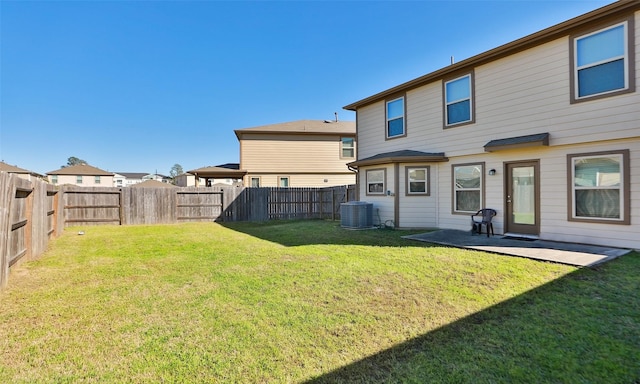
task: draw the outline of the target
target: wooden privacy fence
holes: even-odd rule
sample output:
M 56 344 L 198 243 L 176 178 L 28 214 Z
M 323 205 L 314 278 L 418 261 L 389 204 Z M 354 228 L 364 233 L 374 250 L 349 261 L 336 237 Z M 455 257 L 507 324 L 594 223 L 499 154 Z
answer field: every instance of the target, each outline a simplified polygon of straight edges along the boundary
M 0 288 L 6 286 L 8 279 L 10 267 L 19 262 L 36 259 L 45 251 L 50 239 L 61 234 L 63 226 L 60 213 L 59 191 L 53 186 L 39 180 L 31 181 L 21 179 L 16 175 L 0 172 Z
M 230 203 L 225 206 L 222 219 L 226 221 L 261 221 L 287 219 L 328 219 L 335 220 L 340 218 L 340 203 L 356 200 L 356 189 L 354 185 L 323 188 L 277 188 L 269 187 L 234 189 L 235 194 L 229 196 Z M 225 200 L 227 195 L 229 192 L 225 191 Z
M 356 200 L 356 189 L 354 185 L 324 188 L 246 188 L 238 187 L 176 188 L 118 188 L 100 187 L 54 186 L 39 180 L 28 181 L 7 173 L 0 172 L 0 289 L 6 285 L 10 267 L 22 260 L 32 260 L 40 256 L 46 248 L 49 240 L 60 235 L 66 226 L 111 224 L 120 225 L 145 224 L 161 224 L 198 221 L 261 221 L 285 219 L 340 219 L 340 203 Z
M 157 224 L 196 221 L 262 221 L 282 219 L 338 219 L 340 214 L 340 203 L 355 200 L 355 185 L 324 188 L 255 188 L 229 187 L 147 188 L 118 188 L 61 186 L 64 211 L 64 225 L 117 224 L 121 225 L 138 224 Z

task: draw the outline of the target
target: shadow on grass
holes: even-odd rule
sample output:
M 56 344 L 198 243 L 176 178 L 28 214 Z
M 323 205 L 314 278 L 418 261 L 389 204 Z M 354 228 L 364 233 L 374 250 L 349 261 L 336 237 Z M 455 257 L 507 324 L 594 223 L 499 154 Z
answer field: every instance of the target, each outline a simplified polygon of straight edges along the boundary
M 640 383 L 640 267 L 640 253 L 634 252 L 597 268 L 585 268 L 507 301 L 386 350 L 306 382 L 310 384 L 331 383 L 382 383 L 386 382 L 443 383 L 500 383 L 504 382 L 543 383 Z
M 257 238 L 287 246 L 294 246 L 318 244 L 352 245 L 387 246 L 414 246 L 429 247 L 434 245 L 428 243 L 420 243 L 400 238 L 401 236 L 427 232 L 423 229 L 412 231 L 404 230 L 378 229 L 352 230 L 342 228 L 339 221 L 313 220 L 302 220 L 298 221 L 288 220 L 281 221 L 271 221 L 259 223 L 243 222 L 226 222 L 218 223 L 225 227 Z
M 640 253 L 632 252 L 613 261 L 591 268 L 584 268 L 519 296 L 368 357 L 306 381 L 310 384 L 333 383 L 513 383 L 640 383 L 640 274 Z M 384 246 L 434 246 L 427 243 L 418 243 L 400 238 L 412 232 L 385 230 L 351 231 L 342 229 L 339 224 L 315 221 L 283 222 L 261 223 L 223 223 L 225 227 L 286 246 L 325 244 Z

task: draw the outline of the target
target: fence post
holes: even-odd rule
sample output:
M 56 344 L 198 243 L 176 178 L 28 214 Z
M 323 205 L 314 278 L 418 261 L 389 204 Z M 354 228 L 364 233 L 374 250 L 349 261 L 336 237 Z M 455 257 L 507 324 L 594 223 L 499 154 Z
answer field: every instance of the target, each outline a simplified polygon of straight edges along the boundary
M 10 218 L 11 214 L 10 208 L 11 202 L 15 193 L 11 175 L 4 172 L 0 172 L 0 289 L 6 287 L 9 273 L 9 235 L 11 226 L 11 222 Z

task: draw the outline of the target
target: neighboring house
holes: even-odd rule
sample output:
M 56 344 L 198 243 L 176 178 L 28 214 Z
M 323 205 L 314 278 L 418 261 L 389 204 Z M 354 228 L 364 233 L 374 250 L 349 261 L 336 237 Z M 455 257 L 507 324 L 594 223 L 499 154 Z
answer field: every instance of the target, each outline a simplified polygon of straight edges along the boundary
M 123 187 L 125 183 L 126 178 L 127 180 L 126 176 L 121 173 L 116 172 L 115 174 L 114 172 L 114 179 L 113 177 L 114 182 L 113 186 L 116 187 Z
M 355 122 L 336 121 L 301 120 L 292 122 L 234 130 L 240 144 L 240 169 L 246 171 L 243 181 L 245 186 L 256 187 L 322 187 L 351 184 L 355 184 L 355 173 L 345 165 L 356 158 Z
M 619 1 L 609 5 L 345 106 L 357 114 L 358 159 L 349 165 L 358 168 L 359 200 L 372 202 L 382 222 L 392 219 L 397 227 L 425 227 L 470 230 L 470 215 L 480 208 L 495 208 L 499 213 L 494 219 L 495 232 L 559 241 L 625 247 L 640 249 L 640 94 L 636 89 L 640 76 L 640 1 Z
M 4 172 L 8 173 L 15 174 L 19 177 L 30 181 L 38 179 L 47 180 L 45 176 L 32 171 L 27 170 L 13 165 L 10 165 L 4 162 L 0 162 L 0 172 Z
M 147 180 L 154 180 L 165 183 L 171 183 L 171 178 L 167 176 L 159 174 L 136 173 L 130 172 L 116 172 L 114 176 L 114 187 L 127 187 L 135 185 L 143 182 Z
M 120 172 L 116 172 L 114 178 L 114 187 L 128 187 L 145 181 L 144 177 L 148 175 L 147 173 Z
M 84 164 L 65 167 L 54 171 L 47 172 L 47 176 L 50 183 L 57 185 L 69 184 L 78 186 L 99 187 L 112 187 L 114 184 L 114 173 L 108 172 L 98 168 L 85 164 Z
M 156 174 L 147 174 L 141 178 L 144 181 L 149 180 L 153 180 L 158 181 L 164 183 L 171 183 L 171 178 L 167 176 L 155 173 Z
M 157 180 L 149 179 L 139 183 L 137 183 L 130 186 L 133 188 L 175 188 L 175 186 L 169 183 Z

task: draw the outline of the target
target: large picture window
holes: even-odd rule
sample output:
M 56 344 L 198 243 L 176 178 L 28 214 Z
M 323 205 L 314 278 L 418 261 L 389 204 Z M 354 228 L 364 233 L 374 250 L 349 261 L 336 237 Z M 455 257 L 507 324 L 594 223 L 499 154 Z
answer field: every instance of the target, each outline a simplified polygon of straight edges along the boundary
M 470 74 L 446 82 L 444 83 L 445 111 L 445 125 L 448 126 L 471 122 L 473 120 L 472 103 L 472 76 Z
M 430 195 L 429 183 L 429 179 L 430 169 L 427 165 L 427 167 L 406 167 L 406 195 Z
M 632 79 L 630 75 L 630 54 L 629 50 L 632 46 L 629 42 L 630 36 L 629 31 L 629 22 L 623 22 L 610 27 L 577 37 L 572 40 L 573 56 L 572 54 L 574 87 L 574 99 L 577 100 L 626 91 L 630 90 Z
M 386 102 L 386 138 L 392 138 L 406 135 L 405 134 L 405 122 L 404 113 L 405 115 L 404 96 L 396 99 Z
M 453 165 L 453 209 L 454 213 L 474 213 L 482 208 L 483 196 L 483 182 L 484 168 L 483 164 L 466 164 L 462 165 Z
M 625 212 L 628 206 L 628 151 L 617 152 L 574 155 L 569 155 L 571 194 L 571 210 L 570 219 L 575 220 L 616 222 L 621 223 L 628 221 L 628 216 Z
M 374 169 L 366 171 L 366 183 L 367 187 L 366 194 L 369 195 L 383 195 L 385 191 L 385 185 L 386 171 L 383 169 Z

